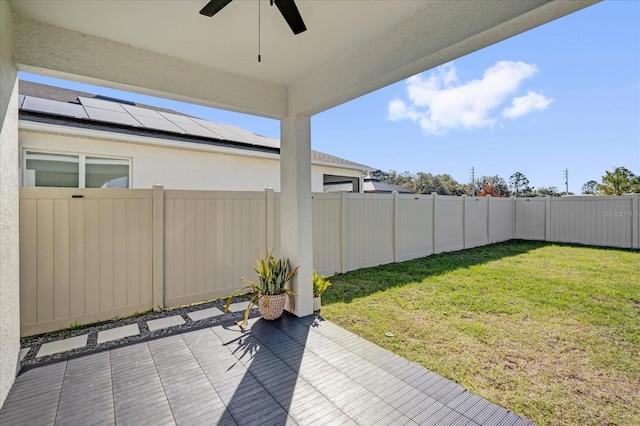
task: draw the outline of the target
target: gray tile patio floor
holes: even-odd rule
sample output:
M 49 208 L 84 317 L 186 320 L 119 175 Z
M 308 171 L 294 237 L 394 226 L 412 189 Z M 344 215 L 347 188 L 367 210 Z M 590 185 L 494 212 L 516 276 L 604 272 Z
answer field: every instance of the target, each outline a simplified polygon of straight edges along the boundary
M 477 425 L 521 426 L 533 423 L 471 393 L 458 385 L 383 349 L 327 321 L 314 321 L 314 317 L 298 318 L 286 316 L 277 321 L 253 320 L 243 333 L 235 324 L 217 325 L 137 343 L 33 368 L 18 376 L 0 413 L 0 424 L 15 425 L 148 425 L 163 424 L 206 425 Z

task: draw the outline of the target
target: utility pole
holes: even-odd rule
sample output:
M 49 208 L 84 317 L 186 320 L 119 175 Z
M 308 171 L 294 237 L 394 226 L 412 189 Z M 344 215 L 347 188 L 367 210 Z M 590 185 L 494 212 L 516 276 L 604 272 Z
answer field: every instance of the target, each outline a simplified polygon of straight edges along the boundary
M 566 169 L 564 170 L 565 186 L 565 191 L 566 195 L 569 195 L 568 187 L 568 183 L 569 173 L 568 169 Z
M 475 197 L 475 171 L 473 166 L 471 169 L 471 178 L 472 192 L 472 196 Z

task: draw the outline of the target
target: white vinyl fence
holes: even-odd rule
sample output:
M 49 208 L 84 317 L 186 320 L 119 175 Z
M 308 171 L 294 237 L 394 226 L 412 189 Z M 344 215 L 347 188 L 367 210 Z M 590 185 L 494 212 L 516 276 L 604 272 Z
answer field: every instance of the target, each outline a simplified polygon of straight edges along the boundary
M 46 188 L 20 188 L 20 294 L 21 334 L 28 335 L 58 329 L 72 324 L 107 319 L 149 309 L 152 305 L 152 259 L 153 255 L 152 204 L 151 190 L 110 190 L 94 189 L 78 190 Z
M 330 275 L 366 267 L 418 258 L 432 254 L 463 249 L 511 239 L 514 231 L 513 214 L 514 203 L 512 199 L 498 199 L 487 197 L 463 197 L 427 195 L 330 193 L 314 194 L 313 203 L 314 267 L 320 273 Z
M 638 193 L 630 196 L 610 196 L 606 197 L 584 196 L 572 196 L 556 198 L 524 198 L 516 199 L 516 232 L 513 238 L 575 243 L 589 245 L 629 248 L 639 248 L 640 230 L 640 209 Z
M 151 190 L 20 188 L 21 333 L 28 335 L 54 330 L 73 324 L 108 319 L 154 308 L 180 305 L 225 296 L 242 286 L 241 277 L 254 275 L 251 268 L 259 251 L 263 254 L 272 249 L 278 256 L 280 244 L 280 195 L 269 189 L 261 192 L 175 191 L 156 186 Z M 513 239 L 542 240 L 619 247 L 638 248 L 640 223 L 638 196 L 616 197 L 508 198 L 390 194 L 319 193 L 313 195 L 313 243 L 314 269 L 327 275 Z

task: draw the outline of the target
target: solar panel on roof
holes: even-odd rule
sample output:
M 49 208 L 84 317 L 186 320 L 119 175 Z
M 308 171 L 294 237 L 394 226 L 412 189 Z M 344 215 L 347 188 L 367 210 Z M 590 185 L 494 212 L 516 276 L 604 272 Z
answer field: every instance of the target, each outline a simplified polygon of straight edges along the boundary
M 30 111 L 44 113 L 59 115 L 77 118 L 89 118 L 84 109 L 81 105 L 34 97 L 30 96 L 26 96 L 23 102 L 22 109 L 26 111 Z
M 189 117 L 177 114 L 170 113 L 162 111 L 158 111 L 159 114 L 163 116 L 167 119 L 175 123 L 180 123 L 192 125 L 196 123 L 190 118 Z
M 167 119 L 161 115 L 157 112 L 151 109 L 128 105 L 121 105 L 126 111 L 135 116 L 143 116 L 163 120 Z
M 218 134 L 221 139 L 227 140 L 231 141 L 244 142 L 240 136 L 236 133 L 229 130 L 216 123 L 200 119 L 194 119 L 194 121 L 217 134 Z
M 78 97 L 83 106 L 88 107 L 97 108 L 99 109 L 112 111 L 116 112 L 127 113 L 121 105 L 115 102 L 103 100 L 98 99 L 94 98 Z
M 265 138 L 261 137 L 249 132 L 244 133 L 239 133 L 241 134 L 236 133 L 236 136 L 234 140 L 245 143 L 253 145 L 262 146 L 271 146 L 271 144 L 268 144 Z
M 215 131 L 216 130 L 224 130 L 224 128 L 219 124 L 215 122 L 208 121 L 203 119 L 193 117 L 192 120 L 197 124 Z
M 97 108 L 85 106 L 85 110 L 86 110 L 88 114 L 90 119 L 100 121 L 116 124 L 132 126 L 136 127 L 140 127 L 141 125 L 134 117 L 129 114 L 125 112 L 119 112 Z
M 258 139 L 255 139 L 259 141 L 259 145 L 271 147 L 275 148 L 279 148 L 281 146 L 280 145 L 279 141 L 274 139 L 259 135 L 253 135 Z
M 146 128 L 158 130 L 168 131 L 178 133 L 185 133 L 182 129 L 171 122 L 163 118 L 159 119 L 151 118 L 146 116 L 134 115 L 134 118 L 142 124 Z
M 234 140 L 254 145 L 263 146 L 272 146 L 272 144 L 267 142 L 264 137 L 260 136 L 248 131 L 238 127 L 230 125 L 224 124 L 220 124 L 220 126 L 229 132 L 231 132 L 237 136 Z
M 194 136 L 208 137 L 211 138 L 222 139 L 221 136 L 206 128 L 202 126 L 197 125 L 192 122 L 192 124 L 180 123 L 174 123 L 182 129 L 183 129 L 184 133 Z
M 244 134 L 248 133 L 252 134 L 252 133 L 246 130 L 236 126 L 228 124 L 218 124 L 221 126 L 233 132 L 240 134 Z

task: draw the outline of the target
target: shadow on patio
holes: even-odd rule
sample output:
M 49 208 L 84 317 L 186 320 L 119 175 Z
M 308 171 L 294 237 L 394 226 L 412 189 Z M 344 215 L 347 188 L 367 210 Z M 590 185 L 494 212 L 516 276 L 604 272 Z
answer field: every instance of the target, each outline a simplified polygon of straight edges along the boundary
M 142 342 L 30 369 L 18 377 L 0 413 L 0 423 L 14 425 L 161 424 L 283 425 L 287 424 L 362 425 L 434 424 L 443 425 L 526 425 L 530 422 L 484 399 L 470 393 L 458 385 L 383 349 L 327 321 L 319 321 L 312 317 L 300 318 L 286 315 L 276 322 L 253 318 L 244 332 L 232 324 L 218 325 Z

